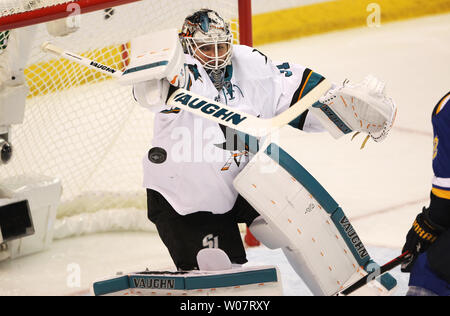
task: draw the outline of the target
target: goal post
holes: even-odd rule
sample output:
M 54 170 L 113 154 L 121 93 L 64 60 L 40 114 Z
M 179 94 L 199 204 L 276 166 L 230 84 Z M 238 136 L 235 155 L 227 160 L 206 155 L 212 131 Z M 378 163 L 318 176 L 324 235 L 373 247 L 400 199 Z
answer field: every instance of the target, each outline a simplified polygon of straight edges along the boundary
M 239 26 L 240 40 L 240 44 L 249 46 L 253 46 L 253 42 L 252 21 L 252 11 L 251 0 L 239 0 Z
M 81 0 L 77 1 L 59 0 L 5 0 L 0 5 L 0 73 L 11 58 L 8 54 L 8 45 L 14 38 L 20 43 L 22 29 L 34 34 L 26 38 L 31 47 L 23 72 L 29 89 L 23 123 L 10 126 L 8 138 L 14 149 L 14 155 L 8 164 L 0 164 L 0 184 L 24 174 L 37 174 L 60 179 L 63 189 L 61 202 L 56 214 L 55 239 L 97 231 L 152 229 L 142 223 L 150 224 L 146 217 L 146 196 L 142 184 L 142 159 L 151 147 L 153 114 L 135 102 L 129 87 L 118 86 L 107 76 L 41 51 L 40 46 L 45 42 L 53 42 L 75 53 L 100 62 L 113 68 L 122 70 L 127 66 L 130 53 L 130 40 L 137 36 L 172 27 L 181 28 L 184 18 L 189 14 L 202 8 L 210 8 L 217 11 L 227 20 L 231 22 L 236 43 L 251 45 L 251 0 Z M 49 35 L 47 23 L 66 17 L 73 13 L 67 6 L 79 5 L 81 15 L 77 31 L 63 37 Z M 78 223 L 98 220 L 98 225 L 87 223 L 90 230 L 85 230 Z M 77 227 L 69 226 L 69 220 L 76 217 Z

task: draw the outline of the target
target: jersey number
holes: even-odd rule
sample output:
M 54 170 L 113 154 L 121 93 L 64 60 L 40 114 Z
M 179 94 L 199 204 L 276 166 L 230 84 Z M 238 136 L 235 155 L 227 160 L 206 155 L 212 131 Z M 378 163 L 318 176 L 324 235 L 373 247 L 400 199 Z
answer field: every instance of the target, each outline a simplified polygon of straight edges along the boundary
M 288 77 L 292 76 L 292 71 L 288 70 L 290 69 L 290 67 L 289 63 L 286 62 L 282 64 L 277 66 L 277 67 L 283 75 L 284 73 L 286 77 Z
M 211 234 L 209 234 L 203 238 L 203 247 L 206 248 L 218 248 L 219 246 L 218 236 L 215 236 Z
M 434 138 L 433 147 L 433 160 L 435 159 L 438 153 L 438 147 L 439 141 L 438 137 L 436 137 Z

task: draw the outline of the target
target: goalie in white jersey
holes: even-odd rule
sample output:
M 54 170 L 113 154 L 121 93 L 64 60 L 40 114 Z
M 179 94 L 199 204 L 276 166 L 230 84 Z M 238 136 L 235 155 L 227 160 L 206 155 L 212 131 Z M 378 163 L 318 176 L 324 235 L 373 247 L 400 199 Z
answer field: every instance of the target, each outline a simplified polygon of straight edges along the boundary
M 198 117 L 186 111 L 163 105 L 155 115 L 154 138 L 148 156 L 144 157 L 144 185 L 148 189 L 148 200 L 149 218 L 154 222 L 178 269 L 188 270 L 197 268 L 196 254 L 199 250 L 208 246 L 219 247 L 227 253 L 233 263 L 242 264 L 247 262 L 237 223 L 245 223 L 249 226 L 258 215 L 244 199 L 239 196 L 232 183 L 237 174 L 243 169 L 249 160 L 249 149 L 235 140 L 234 134 L 218 124 Z M 268 118 L 280 113 L 298 100 L 301 94 L 314 87 L 322 77 L 303 67 L 286 63 L 276 65 L 267 57 L 255 49 L 240 45 L 232 45 L 232 35 L 228 24 L 214 11 L 202 10 L 188 17 L 185 21 L 180 37 L 186 53 L 185 60 L 189 70 L 189 90 L 201 95 L 262 118 Z M 323 131 L 322 125 L 311 115 L 306 113 L 292 124 L 307 131 Z M 146 88 L 135 85 L 134 96 L 142 105 Z
M 201 118 L 189 112 L 165 104 L 168 92 L 162 94 L 161 102 L 150 101 L 149 95 L 151 88 L 144 82 L 134 84 L 133 94 L 139 103 L 155 112 L 154 135 L 151 148 L 143 160 L 144 184 L 148 193 L 148 217 L 154 223 L 177 268 L 181 270 L 198 269 L 197 254 L 203 248 L 220 248 L 227 254 L 233 264 L 243 264 L 247 262 L 245 251 L 237 223 L 245 223 L 250 227 L 259 214 L 245 199 L 240 196 L 233 185 L 233 181 L 247 164 L 258 146 L 251 138 L 242 139 L 232 131 L 215 122 Z M 192 92 L 261 118 L 271 118 L 285 111 L 320 83 L 325 78 L 306 67 L 290 63 L 275 63 L 258 50 L 242 45 L 233 45 L 230 27 L 215 11 L 203 9 L 187 17 L 179 36 L 185 52 L 184 58 L 185 72 L 177 76 L 166 77 L 171 84 L 169 92 L 175 87 L 184 87 Z M 307 132 L 318 132 L 328 130 L 333 136 L 338 137 L 360 129 L 361 120 L 354 122 L 354 112 L 345 115 L 342 102 L 331 102 L 341 90 L 335 89 L 323 99 L 321 103 L 292 121 L 289 125 Z M 366 130 L 375 141 L 385 137 L 392 123 L 396 107 L 389 102 L 386 117 L 376 131 L 367 124 Z M 372 84 L 371 91 L 383 96 L 384 86 L 368 79 L 360 86 L 367 87 Z M 225 116 L 230 114 L 222 112 L 215 115 Z M 340 112 L 331 118 L 329 113 Z

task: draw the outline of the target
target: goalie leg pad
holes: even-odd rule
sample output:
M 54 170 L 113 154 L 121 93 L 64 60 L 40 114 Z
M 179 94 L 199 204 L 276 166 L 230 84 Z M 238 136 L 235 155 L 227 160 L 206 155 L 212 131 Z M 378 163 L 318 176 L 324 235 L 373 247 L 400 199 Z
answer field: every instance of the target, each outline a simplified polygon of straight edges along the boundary
M 367 274 L 366 268 L 373 265 L 370 256 L 349 221 L 340 207 L 322 186 L 290 155 L 276 144 L 272 143 L 264 150 L 260 151 L 235 180 L 234 184 L 237 190 L 261 215 L 273 231 L 283 235 L 276 240 L 287 240 L 286 245 L 283 250 L 294 269 L 310 289 L 314 295 L 334 295 L 356 280 Z M 378 280 L 373 291 L 364 294 L 375 295 L 386 294 L 395 287 L 396 282 L 391 276 L 385 275 L 382 285 Z M 266 157 L 271 157 L 272 169 L 277 171 L 262 174 L 260 170 L 268 170 Z
M 255 237 L 255 238 L 261 242 L 270 249 L 277 249 L 286 247 L 289 245 L 289 241 L 279 229 L 268 224 L 262 216 L 258 216 L 252 223 L 249 227 L 250 231 Z

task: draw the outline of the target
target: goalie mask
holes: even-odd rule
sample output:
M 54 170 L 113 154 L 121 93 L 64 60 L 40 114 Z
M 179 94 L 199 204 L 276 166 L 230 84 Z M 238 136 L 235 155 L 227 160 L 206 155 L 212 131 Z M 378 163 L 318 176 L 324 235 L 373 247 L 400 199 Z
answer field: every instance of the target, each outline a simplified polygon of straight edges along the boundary
M 225 22 L 223 18 L 215 11 L 207 9 L 202 9 L 187 17 L 184 22 L 180 36 L 184 51 L 200 61 L 209 74 L 216 88 L 220 90 L 224 83 L 225 72 L 226 66 L 231 63 L 232 49 L 232 44 L 233 36 L 231 32 L 229 23 Z

